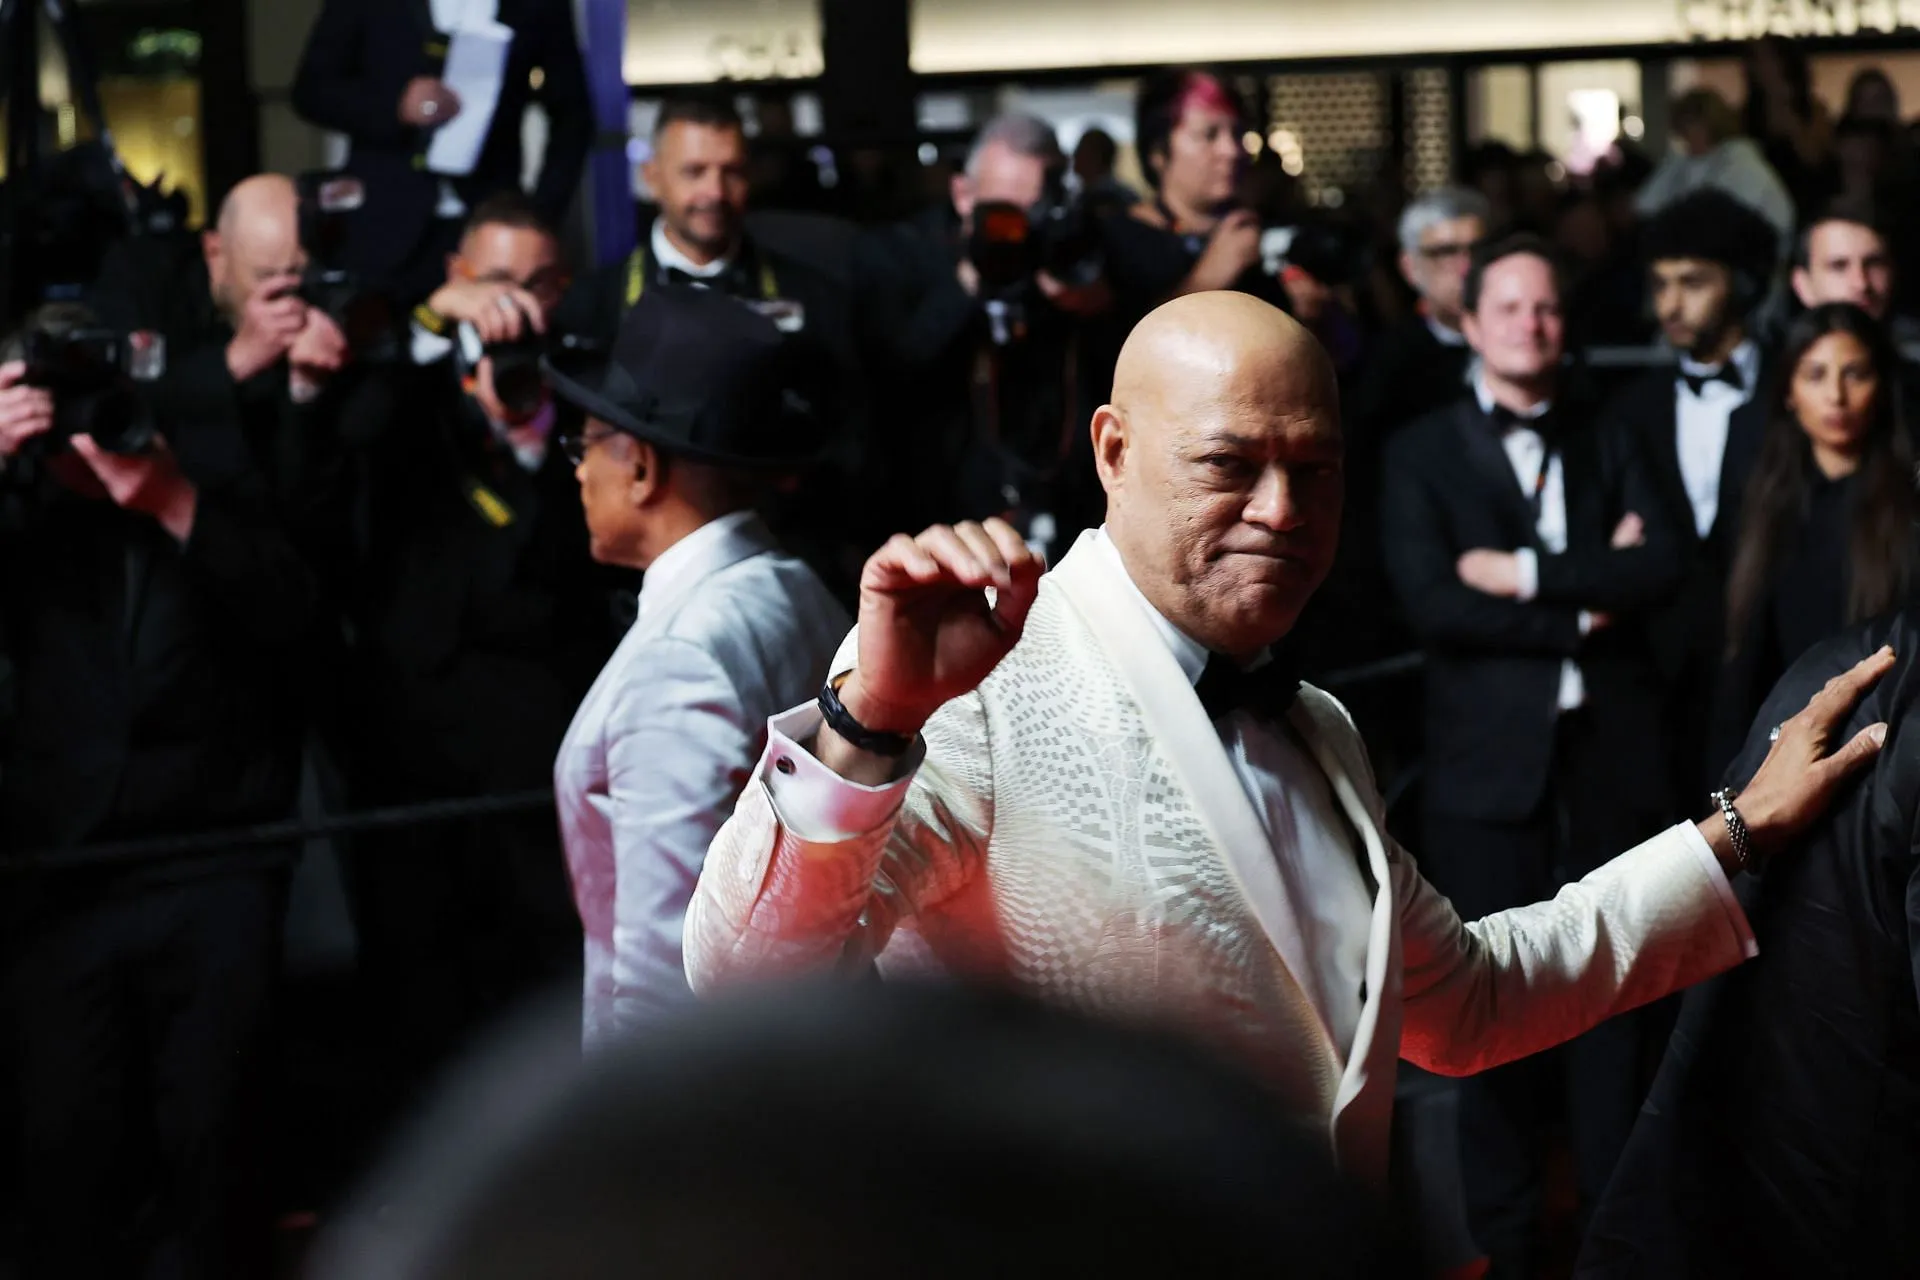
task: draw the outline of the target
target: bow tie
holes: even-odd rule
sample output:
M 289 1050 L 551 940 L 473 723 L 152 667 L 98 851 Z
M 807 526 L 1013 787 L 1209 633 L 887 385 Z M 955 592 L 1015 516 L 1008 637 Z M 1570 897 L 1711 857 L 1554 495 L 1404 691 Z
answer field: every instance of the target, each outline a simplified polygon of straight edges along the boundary
M 1194 689 L 1210 719 L 1216 719 L 1243 708 L 1270 719 L 1278 719 L 1286 714 L 1297 696 L 1300 680 L 1294 668 L 1279 655 L 1255 670 L 1247 671 L 1225 656 L 1213 653 Z
M 1730 360 L 1717 367 L 1700 373 L 1687 372 L 1683 368 L 1679 373 L 1679 379 L 1696 398 L 1702 395 L 1706 387 L 1715 382 L 1722 382 L 1737 392 L 1745 390 L 1744 380 L 1737 365 Z
M 729 295 L 738 296 L 744 293 L 740 283 L 740 274 L 735 265 L 731 265 L 725 270 L 710 276 L 698 276 L 673 265 L 662 265 L 660 272 L 661 282 L 671 285 L 686 285 L 703 288 L 711 288 Z
M 1497 431 L 1503 434 L 1508 431 L 1518 429 L 1532 430 L 1544 436 L 1548 433 L 1551 410 L 1535 416 L 1525 416 L 1504 405 L 1495 403 L 1487 416 Z

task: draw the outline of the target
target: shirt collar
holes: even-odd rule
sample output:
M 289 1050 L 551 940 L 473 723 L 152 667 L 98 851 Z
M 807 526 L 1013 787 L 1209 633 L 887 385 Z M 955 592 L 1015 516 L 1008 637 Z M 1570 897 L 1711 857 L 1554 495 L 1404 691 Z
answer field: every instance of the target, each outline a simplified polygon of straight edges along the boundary
M 712 572 L 733 534 L 755 520 L 757 514 L 749 508 L 714 519 L 670 546 L 645 570 L 639 595 L 639 617 L 645 619 L 666 601 Z
M 697 265 L 676 247 L 667 235 L 663 218 L 655 218 L 651 233 L 651 252 L 657 266 L 661 268 L 675 268 L 697 278 L 710 279 L 724 274 L 731 266 L 737 254 L 737 247 L 727 254 L 704 265 Z
M 1490 416 L 1493 412 L 1496 403 L 1486 380 L 1484 370 L 1476 370 L 1472 383 L 1475 396 L 1482 413 Z M 1529 421 L 1541 419 L 1549 412 L 1552 406 L 1552 399 L 1546 399 L 1525 410 L 1516 412 L 1516 417 Z
M 1760 354 L 1758 344 L 1751 338 L 1747 338 L 1736 347 L 1728 359 L 1740 373 L 1745 394 L 1750 395 L 1755 388 L 1759 372 Z M 1683 355 L 1679 359 L 1679 367 L 1682 373 L 1698 377 L 1717 372 L 1721 366 L 1697 362 Z
M 1434 339 L 1443 346 L 1451 348 L 1463 348 L 1468 344 L 1464 334 L 1441 323 L 1429 314 L 1422 312 L 1421 318 L 1427 329 Z
M 1198 684 L 1211 655 L 1205 645 L 1189 636 L 1164 616 L 1139 589 L 1118 550 L 1103 525 L 1093 534 L 1092 545 L 1107 561 L 1109 566 L 1145 614 L 1181 669 L 1189 684 Z M 1270 654 L 1263 654 L 1247 668 L 1256 671 L 1272 660 Z

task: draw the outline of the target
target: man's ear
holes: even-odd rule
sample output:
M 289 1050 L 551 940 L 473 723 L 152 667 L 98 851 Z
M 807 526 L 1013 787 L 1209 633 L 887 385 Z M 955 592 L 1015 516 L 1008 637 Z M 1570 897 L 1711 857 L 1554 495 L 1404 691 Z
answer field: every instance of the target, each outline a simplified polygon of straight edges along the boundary
M 1804 267 L 1794 267 L 1790 278 L 1793 291 L 1803 307 L 1814 307 L 1812 279 L 1809 270 Z
M 220 274 L 220 266 L 224 253 L 223 242 L 218 230 L 210 229 L 203 232 L 201 236 L 201 246 L 204 260 L 210 277 L 217 280 Z
M 1470 311 L 1463 311 L 1461 321 L 1461 333 L 1467 340 L 1470 348 L 1477 352 L 1481 351 L 1481 332 L 1479 323 L 1474 313 Z
M 656 501 L 664 490 L 664 455 L 652 444 L 629 436 L 625 465 L 630 469 L 629 488 L 633 505 L 637 508 L 646 506 Z
M 1127 424 L 1123 412 L 1112 404 L 1104 404 L 1095 411 L 1090 428 L 1095 464 L 1104 490 L 1111 495 L 1122 480 L 1127 459 L 1128 433 Z

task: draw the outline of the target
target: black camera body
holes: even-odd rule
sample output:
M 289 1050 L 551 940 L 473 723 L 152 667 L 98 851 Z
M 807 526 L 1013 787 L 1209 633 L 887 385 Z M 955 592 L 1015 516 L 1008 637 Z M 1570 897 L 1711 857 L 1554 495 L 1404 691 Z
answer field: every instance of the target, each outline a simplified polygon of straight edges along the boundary
M 1043 272 L 1068 287 L 1083 287 L 1098 279 L 1104 266 L 1104 255 L 1095 222 L 1081 201 L 1050 193 L 1028 210 L 1007 202 L 983 202 L 974 208 L 967 254 L 979 276 L 982 298 L 1009 298 L 1027 291 L 1036 275 Z
M 108 452 L 137 455 L 151 448 L 158 433 L 150 408 L 135 386 L 135 377 L 157 377 L 158 335 L 147 333 L 126 335 L 104 328 L 77 328 L 59 334 L 36 328 L 24 337 L 25 384 L 52 392 L 54 403 L 53 439 L 64 441 L 83 433 Z
M 1066 197 L 1055 180 L 1041 200 L 1029 209 L 1007 202 L 980 202 L 973 211 L 966 253 L 977 274 L 979 296 L 987 312 L 992 340 L 997 347 L 1006 347 L 1027 338 L 1030 302 L 1039 292 L 1035 277 L 1042 273 L 1072 289 L 1094 283 L 1104 270 L 1104 250 L 1095 220 L 1081 201 Z
M 552 366 L 568 373 L 607 353 L 604 344 L 578 334 L 541 335 L 530 331 L 515 341 L 489 344 L 483 348 L 483 357 L 491 360 L 494 395 L 514 418 L 524 419 L 537 412 L 546 394 L 546 370 Z
M 398 358 L 399 344 L 390 304 L 382 292 L 343 262 L 351 218 L 365 205 L 365 191 L 360 180 L 335 170 L 303 173 L 295 180 L 299 196 L 299 237 L 307 262 L 295 291 L 305 303 L 329 316 L 340 328 L 357 360 L 377 361 Z

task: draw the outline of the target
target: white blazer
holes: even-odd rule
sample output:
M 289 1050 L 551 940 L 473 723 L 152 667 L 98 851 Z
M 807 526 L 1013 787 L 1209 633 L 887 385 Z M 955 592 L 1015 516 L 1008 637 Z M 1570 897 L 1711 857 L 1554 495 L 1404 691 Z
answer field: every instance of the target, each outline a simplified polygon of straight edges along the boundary
M 641 613 L 581 704 L 561 747 L 555 767 L 556 800 L 575 898 L 585 932 L 584 1040 L 592 1045 L 689 996 L 680 949 L 683 917 L 709 843 L 751 776 L 770 714 L 816 695 L 849 619 L 808 567 L 781 552 L 759 518 L 742 515 L 707 525 L 660 560 L 642 588 Z
M 1352 826 L 1372 900 L 1363 1010 L 1351 1045 L 1335 1045 L 1302 986 L 1305 958 L 1281 875 L 1251 802 L 1185 675 L 1113 568 L 1081 546 L 1045 577 L 1021 641 L 975 693 L 947 704 L 924 728 L 925 757 L 907 781 L 876 790 L 839 782 L 838 801 L 822 801 L 824 768 L 794 745 L 814 728 L 800 711 L 778 720 L 758 777 L 713 845 L 687 917 L 685 959 L 695 991 L 873 957 L 884 974 L 983 971 L 1010 978 L 1044 998 L 1086 1012 L 1139 1014 L 1185 1024 L 1232 1047 L 1324 1132 L 1343 1167 L 1365 1178 L 1384 1179 L 1397 1057 L 1443 1073 L 1465 1074 L 1548 1048 L 1608 1017 L 1735 965 L 1752 947 L 1744 919 L 1696 834 L 1675 827 L 1544 902 L 1465 925 L 1385 833 L 1383 805 L 1356 729 L 1336 700 L 1307 686 L 1289 716 Z

